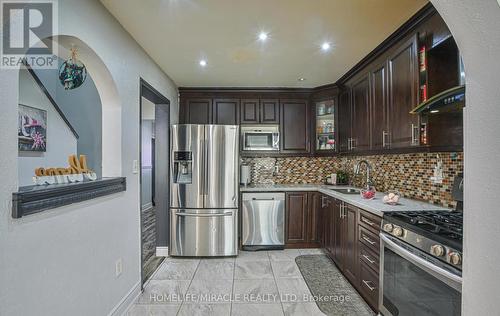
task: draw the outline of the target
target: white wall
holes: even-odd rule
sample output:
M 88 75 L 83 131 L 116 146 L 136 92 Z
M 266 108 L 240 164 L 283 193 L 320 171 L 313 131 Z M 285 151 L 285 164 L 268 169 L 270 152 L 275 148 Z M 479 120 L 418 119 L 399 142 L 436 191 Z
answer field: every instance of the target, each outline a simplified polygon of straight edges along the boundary
M 465 149 L 464 153 L 465 167 L 464 243 L 463 288 L 463 315 L 498 315 L 500 272 L 500 254 L 499 250 L 500 230 L 500 200 L 498 192 L 500 173 L 498 159 L 500 152 L 500 12 L 499 4 L 494 0 L 431 0 L 450 28 L 463 55 L 466 74 L 466 90 L 467 106 L 465 112 Z
M 38 85 L 28 71 L 23 68 L 19 74 L 19 103 L 29 106 L 45 110 L 47 111 L 47 141 L 46 152 L 20 152 L 18 162 L 18 180 L 19 186 L 33 185 L 32 177 L 34 176 L 34 170 L 39 167 L 68 167 L 68 156 L 77 153 L 77 140 L 73 133 L 55 109 L 46 96 L 40 89 Z
M 171 101 L 172 120 L 177 121 L 177 90 L 174 84 L 123 29 L 97 0 L 59 0 L 59 33 L 76 36 L 89 45 L 105 63 L 116 83 L 121 102 L 121 134 L 117 134 L 116 141 L 122 143 L 122 174 L 127 177 L 127 192 L 57 209 L 15 220 L 11 216 L 11 193 L 17 190 L 17 127 L 18 71 L 0 70 L 0 170 L 3 181 L 0 181 L 0 315 L 106 315 L 129 293 L 136 294 L 139 289 L 140 273 L 139 174 L 132 174 L 132 162 L 139 159 L 139 81 L 141 77 L 163 94 Z M 117 279 L 114 274 L 115 262 L 119 257 L 123 259 L 123 274 Z

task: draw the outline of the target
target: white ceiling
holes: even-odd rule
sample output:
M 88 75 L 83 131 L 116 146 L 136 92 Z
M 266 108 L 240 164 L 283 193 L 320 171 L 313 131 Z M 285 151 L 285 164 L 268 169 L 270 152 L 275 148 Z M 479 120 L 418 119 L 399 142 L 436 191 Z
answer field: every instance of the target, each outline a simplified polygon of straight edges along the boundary
M 365 56 L 422 7 L 426 4 L 428 0 L 149 0 L 145 1 L 129 0 L 101 0 L 106 7 L 167 74 L 173 79 L 178 86 L 192 87 L 314 87 L 334 82 Z M 260 31 L 270 32 L 268 40 L 262 44 L 256 38 Z M 326 53 L 319 48 L 325 40 L 334 46 Z M 206 59 L 209 64 L 204 68 L 199 65 L 199 59 Z M 299 82 L 301 76 L 305 81 Z

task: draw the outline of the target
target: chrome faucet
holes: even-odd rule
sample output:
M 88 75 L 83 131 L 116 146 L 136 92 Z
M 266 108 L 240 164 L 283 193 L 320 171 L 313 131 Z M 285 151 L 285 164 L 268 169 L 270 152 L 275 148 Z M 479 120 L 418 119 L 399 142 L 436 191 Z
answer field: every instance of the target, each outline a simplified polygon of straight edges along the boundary
M 371 185 L 370 173 L 372 168 L 370 164 L 367 160 L 359 160 L 354 168 L 354 173 L 355 175 L 359 175 L 360 173 L 361 165 L 364 164 L 366 165 L 366 184 L 367 190 L 369 190 Z

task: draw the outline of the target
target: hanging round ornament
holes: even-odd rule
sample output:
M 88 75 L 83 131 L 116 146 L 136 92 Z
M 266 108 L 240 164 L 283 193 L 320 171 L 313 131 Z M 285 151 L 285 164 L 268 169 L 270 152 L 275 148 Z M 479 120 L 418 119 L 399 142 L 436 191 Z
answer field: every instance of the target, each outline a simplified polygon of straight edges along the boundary
M 87 77 L 87 71 L 85 65 L 81 61 L 77 59 L 77 52 L 76 48 L 71 48 L 71 57 L 61 64 L 59 71 L 59 80 L 66 90 L 71 90 L 79 87 L 83 84 Z

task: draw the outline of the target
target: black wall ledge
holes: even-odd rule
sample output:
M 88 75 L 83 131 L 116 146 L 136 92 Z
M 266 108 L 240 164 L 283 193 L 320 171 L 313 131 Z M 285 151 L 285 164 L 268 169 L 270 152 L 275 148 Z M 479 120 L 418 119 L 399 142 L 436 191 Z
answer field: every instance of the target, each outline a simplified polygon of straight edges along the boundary
M 33 186 L 20 187 L 18 192 L 13 193 L 12 200 L 12 218 L 18 218 L 51 209 L 108 195 L 120 192 L 126 191 L 126 177 L 118 177 L 116 178 L 104 178 L 93 181 L 88 181 L 75 183 Z

